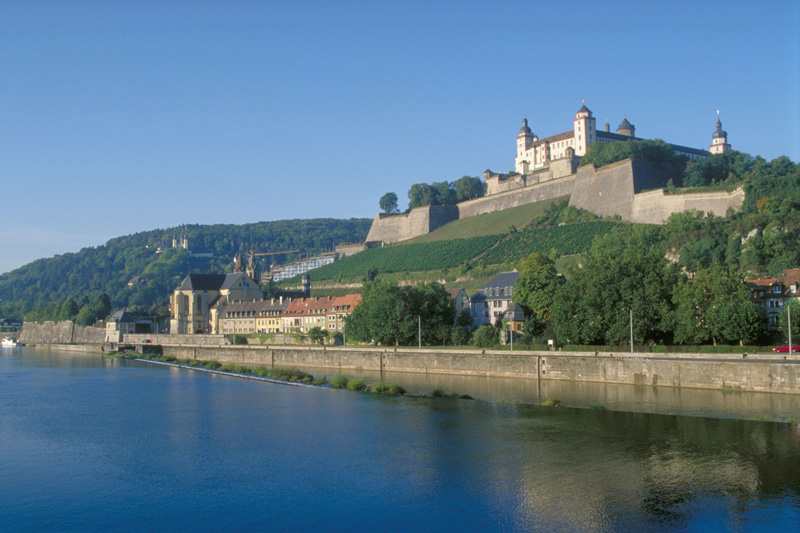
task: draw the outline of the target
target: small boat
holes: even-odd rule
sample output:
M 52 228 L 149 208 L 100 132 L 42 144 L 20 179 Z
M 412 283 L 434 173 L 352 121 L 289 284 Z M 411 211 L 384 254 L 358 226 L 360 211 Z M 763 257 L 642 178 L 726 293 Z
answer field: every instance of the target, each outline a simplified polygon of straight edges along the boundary
M 4 337 L 0 342 L 0 346 L 3 347 L 15 347 L 22 346 L 22 344 L 15 339 L 11 337 Z

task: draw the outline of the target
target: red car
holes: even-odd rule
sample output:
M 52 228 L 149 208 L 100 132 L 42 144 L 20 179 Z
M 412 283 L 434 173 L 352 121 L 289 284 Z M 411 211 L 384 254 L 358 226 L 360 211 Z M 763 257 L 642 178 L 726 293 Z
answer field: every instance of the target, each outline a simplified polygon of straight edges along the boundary
M 773 352 L 789 352 L 789 346 L 788 344 L 786 345 L 779 346 L 773 348 Z M 792 344 L 791 352 L 794 353 L 799 353 L 800 351 L 800 347 L 796 344 Z

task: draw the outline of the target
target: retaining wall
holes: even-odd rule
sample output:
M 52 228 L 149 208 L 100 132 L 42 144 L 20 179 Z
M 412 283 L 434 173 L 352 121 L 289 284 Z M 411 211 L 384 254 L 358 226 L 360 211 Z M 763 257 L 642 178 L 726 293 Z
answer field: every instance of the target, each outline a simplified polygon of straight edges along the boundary
M 602 354 L 596 356 L 580 353 L 526 352 L 522 353 L 459 351 L 364 348 L 342 348 L 246 346 L 213 347 L 209 346 L 165 346 L 162 353 L 183 359 L 216 360 L 220 362 L 289 367 L 323 367 L 338 372 L 369 370 L 373 371 L 426 373 L 610 383 L 649 386 L 662 386 L 800 394 L 800 364 L 769 355 L 752 355 L 745 361 L 738 355 L 683 354 L 667 357 L 644 354 L 620 355 Z

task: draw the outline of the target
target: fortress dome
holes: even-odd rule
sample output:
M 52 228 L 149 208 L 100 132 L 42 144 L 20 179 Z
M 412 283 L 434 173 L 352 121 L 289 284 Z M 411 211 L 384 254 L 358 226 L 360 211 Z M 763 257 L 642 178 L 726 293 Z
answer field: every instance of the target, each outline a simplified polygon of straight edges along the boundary
M 716 131 L 712 134 L 712 138 L 716 139 L 719 138 L 727 138 L 727 132 L 722 129 L 722 126 L 720 121 L 719 118 L 716 124 Z
M 532 134 L 532 130 L 528 127 L 528 123 L 527 118 L 523 118 L 523 125 L 521 129 L 520 130 L 520 134 L 528 134 L 528 135 Z

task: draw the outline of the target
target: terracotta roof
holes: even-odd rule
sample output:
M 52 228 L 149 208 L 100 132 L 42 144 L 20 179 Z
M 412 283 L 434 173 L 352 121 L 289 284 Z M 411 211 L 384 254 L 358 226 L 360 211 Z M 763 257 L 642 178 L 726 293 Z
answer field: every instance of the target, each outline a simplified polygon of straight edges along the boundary
M 465 289 L 461 288 L 452 288 L 448 289 L 445 289 L 448 294 L 454 299 L 458 297 L 458 295 Z

